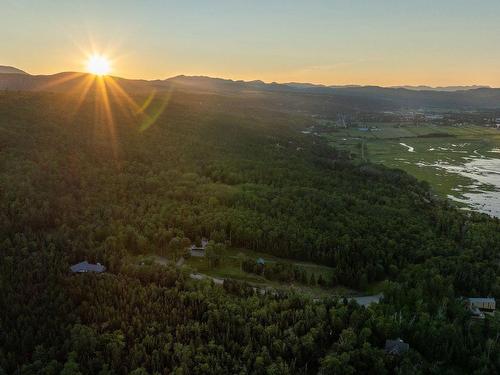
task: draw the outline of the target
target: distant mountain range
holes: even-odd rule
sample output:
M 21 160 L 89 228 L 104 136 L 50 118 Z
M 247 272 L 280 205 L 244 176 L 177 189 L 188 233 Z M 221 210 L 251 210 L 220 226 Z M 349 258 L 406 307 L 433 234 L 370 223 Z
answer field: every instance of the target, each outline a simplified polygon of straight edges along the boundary
M 459 86 L 441 86 L 435 87 L 422 85 L 416 86 L 405 85 L 403 86 L 393 86 L 387 87 L 398 89 L 403 88 L 403 89 L 419 91 L 444 91 L 449 92 L 469 90 L 477 89 L 482 88 L 492 88 L 489 86 L 481 85 Z M 296 88 L 354 88 L 367 87 L 362 85 L 328 85 L 305 83 L 292 82 L 284 84 Z
M 492 88 L 489 86 L 482 85 L 460 86 L 441 86 L 435 87 L 419 85 L 420 86 L 392 86 L 392 88 L 402 88 L 410 90 L 425 91 L 445 91 L 449 92 L 469 90 L 488 88 Z
M 0 74 L 28 74 L 22 70 L 18 69 L 14 67 L 8 66 L 1 66 L 0 64 Z
M 266 83 L 262 81 L 239 81 L 201 76 L 187 76 L 181 75 L 163 80 L 138 80 L 110 77 L 127 92 L 131 94 L 147 94 L 153 91 L 161 92 L 173 89 L 196 93 L 212 93 L 221 95 L 244 96 L 257 100 L 267 101 L 268 105 L 292 111 L 303 111 L 315 114 L 331 114 L 337 111 L 366 111 L 416 109 L 448 109 L 452 110 L 477 109 L 500 109 L 500 89 L 478 86 L 460 86 L 435 88 L 424 86 L 385 87 L 371 86 L 330 86 L 305 83 Z M 68 72 L 51 75 L 30 75 L 15 68 L 7 67 L 0 67 L 0 90 L 42 91 L 61 92 L 77 92 L 85 86 L 85 80 L 95 87 L 96 83 L 89 74 Z

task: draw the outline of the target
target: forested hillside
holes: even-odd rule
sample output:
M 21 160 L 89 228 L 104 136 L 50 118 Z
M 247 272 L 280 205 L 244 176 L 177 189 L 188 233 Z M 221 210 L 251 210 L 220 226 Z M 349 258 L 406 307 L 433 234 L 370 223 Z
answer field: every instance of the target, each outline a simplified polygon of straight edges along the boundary
M 109 101 L 92 91 L 88 97 L 45 93 L 0 92 L 0 372 L 22 374 L 141 374 L 242 373 L 271 374 L 304 373 L 347 374 L 358 373 L 471 373 L 490 374 L 500 370 L 499 317 L 473 324 L 461 296 L 500 296 L 500 222 L 485 216 L 457 211 L 446 202 L 435 198 L 427 185 L 400 171 L 369 164 L 354 163 L 316 138 L 299 133 L 308 123 L 308 118 L 285 110 L 276 111 L 239 97 L 176 90 L 153 97 L 111 97 Z M 294 295 L 261 295 L 248 286 L 227 282 L 223 288 L 190 280 L 173 268 L 128 264 L 128 255 L 169 253 L 173 238 L 194 240 L 204 236 L 235 247 L 256 250 L 285 258 L 312 261 L 335 268 L 331 284 L 363 289 L 370 282 L 388 280 L 383 303 L 367 309 L 344 301 L 310 301 Z M 105 264 L 109 271 L 102 275 L 69 276 L 68 266 L 83 259 Z M 402 358 L 387 357 L 382 349 L 386 339 L 401 337 L 410 343 L 411 351 Z

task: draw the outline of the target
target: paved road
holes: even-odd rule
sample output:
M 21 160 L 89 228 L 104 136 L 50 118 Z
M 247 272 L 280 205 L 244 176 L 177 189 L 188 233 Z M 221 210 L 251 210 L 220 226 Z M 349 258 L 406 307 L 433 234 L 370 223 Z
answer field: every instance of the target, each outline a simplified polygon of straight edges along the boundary
M 384 296 L 381 294 L 377 294 L 377 295 L 354 297 L 348 298 L 348 300 L 355 300 L 359 305 L 367 307 L 368 306 L 374 303 L 379 303 L 381 298 Z
M 198 273 L 191 273 L 190 276 L 191 278 L 196 280 L 211 279 L 215 284 L 222 285 L 224 281 L 224 279 L 220 278 L 210 277 L 210 276 Z
M 176 262 L 176 266 L 178 267 L 182 267 L 182 265 L 183 265 L 185 261 L 184 257 L 182 257 Z
M 156 263 L 162 265 L 167 265 L 169 264 L 169 260 L 167 258 L 160 256 L 153 256 L 155 264 Z

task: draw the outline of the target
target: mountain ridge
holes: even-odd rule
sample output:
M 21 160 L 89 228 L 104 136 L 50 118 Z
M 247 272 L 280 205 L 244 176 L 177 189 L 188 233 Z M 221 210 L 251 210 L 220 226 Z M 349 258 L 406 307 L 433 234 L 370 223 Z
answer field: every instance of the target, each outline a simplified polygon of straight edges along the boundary
M 360 86 L 355 85 L 345 86 L 331 86 L 295 83 L 266 83 L 260 80 L 248 81 L 198 76 L 179 75 L 171 78 L 153 80 L 129 79 L 111 76 L 109 78 L 120 85 L 125 92 L 132 94 L 148 94 L 154 91 L 160 92 L 174 89 L 192 92 L 208 92 L 224 95 L 268 96 L 275 105 L 293 111 L 302 111 L 320 115 L 330 115 L 339 111 L 372 111 L 414 109 L 448 109 L 453 110 L 500 109 L 500 88 L 480 87 L 455 86 L 464 89 L 453 91 L 441 91 L 423 86 L 418 90 L 401 87 Z M 0 90 L 13 91 L 36 91 L 69 92 L 81 90 L 86 80 L 95 86 L 96 81 L 92 74 L 77 72 L 62 72 L 50 75 L 36 75 L 0 73 Z
M 21 74 L 28 75 L 28 73 L 22 70 L 12 66 L 8 66 L 0 65 L 0 73 L 3 74 Z

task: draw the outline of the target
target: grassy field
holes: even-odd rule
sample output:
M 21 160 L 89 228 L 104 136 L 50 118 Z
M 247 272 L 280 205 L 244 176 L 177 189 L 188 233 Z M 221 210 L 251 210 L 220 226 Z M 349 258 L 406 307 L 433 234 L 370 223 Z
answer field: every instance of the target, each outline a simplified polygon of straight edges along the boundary
M 464 192 L 459 190 L 468 186 L 473 182 L 470 178 L 438 168 L 437 164 L 462 165 L 472 158 L 482 157 L 487 158 L 499 158 L 498 148 L 500 148 L 500 130 L 472 125 L 461 126 L 413 125 L 399 126 L 395 124 L 367 124 L 362 126 L 370 130 L 360 130 L 360 128 L 346 129 L 335 129 L 331 132 L 324 133 L 331 145 L 337 148 L 351 151 L 356 157 L 377 163 L 381 163 L 389 167 L 402 169 L 422 180 L 428 181 L 435 191 L 444 196 L 451 195 L 458 196 Z

